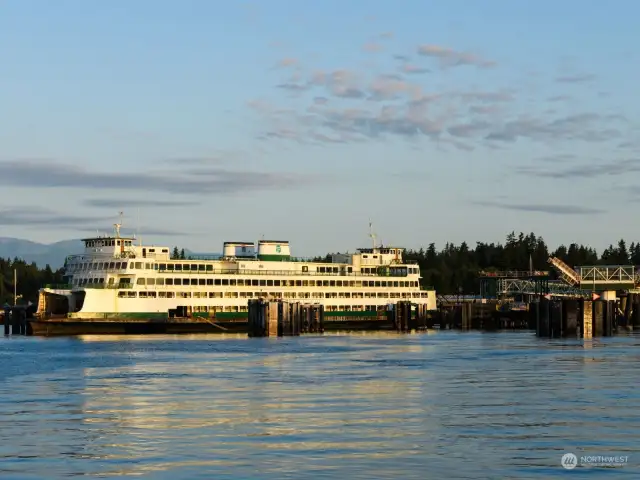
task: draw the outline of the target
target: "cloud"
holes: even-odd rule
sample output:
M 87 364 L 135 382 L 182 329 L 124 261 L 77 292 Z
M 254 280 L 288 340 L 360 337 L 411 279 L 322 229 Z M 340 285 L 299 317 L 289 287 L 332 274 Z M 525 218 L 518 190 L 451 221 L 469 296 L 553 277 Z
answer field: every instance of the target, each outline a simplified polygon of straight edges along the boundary
M 299 65 L 299 60 L 295 58 L 289 57 L 281 59 L 277 62 L 276 67 L 276 68 L 280 68 L 295 67 Z
M 86 206 L 98 208 L 121 209 L 131 207 L 131 208 L 142 207 L 161 207 L 165 208 L 170 207 L 174 207 L 195 206 L 200 204 L 200 202 L 179 200 L 152 200 L 134 199 L 114 198 L 112 199 L 88 199 L 83 202 Z
M 414 65 L 406 63 L 400 68 L 400 72 L 407 74 L 423 74 L 431 72 L 431 70 L 427 68 L 421 67 Z
M 282 83 L 277 85 L 277 88 L 285 90 L 292 92 L 301 92 L 309 90 L 312 86 L 308 84 L 302 84 L 290 82 L 285 82 L 287 83 Z
M 570 142 L 607 143 L 624 141 L 631 125 L 623 116 L 574 110 L 559 101 L 569 98 L 558 94 L 553 97 L 546 95 L 540 99 L 557 102 L 552 108 L 530 108 L 537 100 L 530 97 L 530 91 L 520 84 L 514 88 L 500 88 L 477 85 L 476 80 L 454 79 L 438 87 L 438 75 L 422 76 L 430 70 L 417 61 L 410 63 L 410 56 L 400 53 L 391 56 L 395 60 L 388 69 L 367 64 L 366 70 L 347 66 L 322 70 L 300 70 L 289 80 L 278 85 L 276 90 L 296 94 L 283 96 L 288 108 L 277 107 L 262 101 L 254 101 L 251 108 L 261 116 L 263 129 L 258 136 L 261 140 L 291 142 L 306 145 L 353 143 L 396 138 L 414 143 L 423 139 L 437 142 L 437 148 L 455 148 L 467 151 L 480 147 L 488 149 L 503 149 L 516 142 L 533 142 L 547 146 Z M 416 52 L 422 59 L 433 58 L 444 68 L 465 65 L 487 68 L 497 64 L 476 54 L 436 45 L 419 45 Z
M 344 69 L 340 69 L 329 72 L 323 72 L 321 71 L 315 72 L 309 80 L 309 85 L 323 87 L 333 96 L 340 98 L 357 99 L 365 97 L 364 91 L 359 87 L 360 81 L 359 75 L 352 71 Z
M 383 46 L 377 43 L 373 42 L 368 42 L 370 43 L 366 43 L 363 47 L 363 51 L 364 51 L 368 53 L 376 53 L 380 52 L 385 49 L 384 48 Z
M 176 237 L 182 237 L 191 236 L 197 234 L 193 231 L 188 232 L 177 230 L 159 229 L 142 225 L 138 228 L 131 228 L 123 227 L 121 230 L 121 235 L 126 236 L 130 236 L 140 238 L 151 236 Z M 96 234 L 96 228 L 77 228 L 78 231 L 90 232 L 92 234 Z M 105 232 L 99 230 L 101 235 Z
M 580 140 L 590 142 L 606 141 L 620 136 L 621 132 L 614 128 L 602 126 L 603 122 L 607 123 L 614 122 L 625 122 L 624 118 L 618 115 L 604 115 L 593 113 L 580 113 L 550 120 L 523 116 L 517 119 L 504 122 L 501 126 L 494 128 L 492 132 L 487 135 L 486 139 L 491 141 L 514 142 L 520 138 L 543 141 L 558 140 Z
M 62 215 L 45 208 L 22 206 L 20 207 L 14 207 L 4 208 L 0 210 L 0 225 L 7 226 L 49 226 L 63 228 L 85 227 L 89 224 L 97 224 L 115 221 L 115 216 L 111 217 L 78 216 L 68 215 Z
M 525 175 L 545 178 L 564 179 L 591 178 L 606 176 L 613 176 L 626 175 L 640 172 L 640 159 L 626 159 L 603 163 L 594 163 L 578 164 L 560 169 L 553 169 L 549 167 L 540 168 L 531 166 L 518 168 L 515 172 Z
M 392 31 L 389 31 L 379 34 L 379 38 L 384 39 L 390 39 L 394 37 L 394 33 Z
M 535 159 L 537 162 L 550 163 L 554 163 L 558 164 L 561 163 L 565 163 L 571 160 L 574 160 L 578 158 L 576 154 L 554 154 L 552 155 L 543 156 Z
M 0 185 L 15 187 L 44 188 L 68 188 L 91 189 L 124 190 L 146 192 L 156 191 L 166 193 L 191 194 L 230 194 L 250 189 L 279 189 L 314 181 L 311 177 L 292 174 L 233 170 L 217 167 L 202 166 L 198 168 L 193 166 L 164 174 L 132 171 L 112 173 L 93 171 L 77 166 L 50 161 L 25 159 L 0 162 Z
M 455 125 L 448 127 L 447 131 L 451 135 L 455 137 L 471 137 L 476 135 L 487 130 L 491 125 L 486 121 L 474 121 L 469 123 Z
M 473 202 L 481 206 L 492 207 L 509 210 L 530 212 L 535 213 L 543 213 L 553 215 L 594 215 L 604 213 L 606 212 L 604 210 L 581 206 L 557 204 L 522 204 L 504 203 L 484 201 Z
M 72 230 L 78 232 L 85 232 L 96 233 L 96 229 L 110 229 L 119 219 L 118 215 L 106 216 L 90 216 L 61 214 L 49 209 L 40 207 L 20 206 L 0 209 L 0 225 L 5 226 L 31 227 Z M 172 236 L 184 236 L 188 233 L 174 230 L 157 229 L 143 225 L 139 229 L 123 228 L 121 233 L 132 236 L 138 230 L 143 235 Z M 195 232 L 189 232 L 190 236 Z
M 421 45 L 417 47 L 417 53 L 422 56 L 431 57 L 438 59 L 442 68 L 446 68 L 460 66 L 475 66 L 483 68 L 488 68 L 496 66 L 496 62 L 484 59 L 472 53 L 456 51 L 450 48 L 436 45 Z
M 562 83 L 584 83 L 594 81 L 597 77 L 593 74 L 575 74 L 573 75 L 569 75 L 557 77 L 555 81 Z

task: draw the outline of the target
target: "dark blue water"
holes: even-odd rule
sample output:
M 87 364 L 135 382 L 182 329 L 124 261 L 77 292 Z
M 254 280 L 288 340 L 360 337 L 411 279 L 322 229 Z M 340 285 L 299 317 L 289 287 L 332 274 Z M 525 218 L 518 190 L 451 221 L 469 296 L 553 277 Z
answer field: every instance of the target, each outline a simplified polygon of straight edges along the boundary
M 342 335 L 273 339 L 249 339 L 239 336 L 93 337 L 69 338 L 0 338 L 0 479 L 63 478 L 82 476 L 113 478 L 128 476 L 165 479 L 246 479 L 319 478 L 370 479 L 607 478 L 640 478 L 640 336 L 621 336 L 591 342 L 539 340 L 529 333 L 441 333 L 412 335 Z M 627 464 L 614 468 L 583 466 L 565 471 L 559 460 L 566 451 L 581 455 L 627 455 Z

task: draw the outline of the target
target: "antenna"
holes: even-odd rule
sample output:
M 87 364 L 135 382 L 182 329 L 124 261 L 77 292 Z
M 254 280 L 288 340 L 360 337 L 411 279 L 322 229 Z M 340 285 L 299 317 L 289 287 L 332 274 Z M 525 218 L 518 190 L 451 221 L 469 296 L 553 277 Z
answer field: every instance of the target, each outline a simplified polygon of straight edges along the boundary
M 139 244 L 139 246 L 142 246 L 142 242 L 140 234 L 140 209 L 141 208 L 137 207 L 137 221 L 136 236 L 138 236 Z
M 372 240 L 372 245 L 375 250 L 376 246 L 376 235 L 373 231 L 372 223 L 370 220 L 369 225 L 369 232 L 370 230 L 369 236 Z
M 123 212 L 119 212 L 119 214 L 120 222 L 114 224 L 116 238 L 120 238 L 120 230 L 122 226 L 123 222 Z

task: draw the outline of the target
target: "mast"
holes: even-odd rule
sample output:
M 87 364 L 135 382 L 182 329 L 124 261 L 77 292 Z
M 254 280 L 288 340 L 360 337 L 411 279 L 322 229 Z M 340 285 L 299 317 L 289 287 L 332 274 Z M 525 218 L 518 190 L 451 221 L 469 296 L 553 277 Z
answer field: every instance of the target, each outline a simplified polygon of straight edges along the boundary
M 123 222 L 123 212 L 119 212 L 119 219 L 120 219 L 119 223 L 115 223 L 114 226 L 115 234 L 116 238 L 120 238 L 120 230 L 122 226 Z
M 376 235 L 373 231 L 372 223 L 370 220 L 369 225 L 369 236 L 372 240 L 372 248 L 375 249 L 376 247 Z

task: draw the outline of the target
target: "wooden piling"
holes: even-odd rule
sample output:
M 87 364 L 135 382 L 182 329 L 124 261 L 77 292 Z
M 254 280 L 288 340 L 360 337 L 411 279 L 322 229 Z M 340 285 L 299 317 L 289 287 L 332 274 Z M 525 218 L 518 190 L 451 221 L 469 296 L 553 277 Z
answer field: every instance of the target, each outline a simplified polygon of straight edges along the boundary
M 549 338 L 560 338 L 562 335 L 562 323 L 563 319 L 562 316 L 563 310 L 562 301 L 550 301 L 549 318 Z
M 617 309 L 615 301 L 603 301 L 603 325 L 602 336 L 612 336 L 615 330 L 614 326 L 616 322 Z
M 399 332 L 405 332 L 409 331 L 409 319 L 411 315 L 411 301 L 399 301 L 394 305 L 393 310 L 394 328 Z
M 538 337 L 550 337 L 550 301 L 545 298 L 541 298 L 538 307 L 537 324 L 536 333 Z
M 279 303 L 277 302 L 266 301 L 267 309 L 267 317 L 266 321 L 267 327 L 267 336 L 272 337 L 277 337 L 279 332 L 278 331 L 280 320 L 280 313 L 281 311 Z
M 567 299 L 562 302 L 563 309 L 562 314 L 562 337 L 576 337 L 578 329 L 578 301 L 574 299 Z
M 584 339 L 589 339 L 593 338 L 593 302 L 589 300 L 581 300 L 581 337 Z
M 11 311 L 10 307 L 6 304 L 4 307 L 4 316 L 3 320 L 4 326 L 4 335 L 9 335 L 10 333 Z
M 300 304 L 296 302 L 270 301 L 262 299 L 253 299 L 248 301 L 248 337 L 269 337 L 296 336 L 300 335 L 303 325 L 307 325 L 302 316 L 311 309 L 301 308 Z M 310 329 L 317 329 L 317 320 L 313 319 L 314 326 L 306 326 Z M 319 323 L 323 323 L 323 318 L 321 318 Z M 314 308 L 316 311 L 322 309 Z M 322 317 L 323 310 L 320 312 Z M 315 305 L 311 307 L 320 307 Z
M 22 335 L 26 335 L 27 333 L 27 314 L 26 309 L 22 308 L 18 310 L 19 334 Z
M 634 294 L 631 317 L 631 324 L 634 330 L 640 329 L 640 309 L 639 296 Z
M 597 300 L 593 302 L 593 337 L 596 338 L 600 337 L 604 335 L 604 300 Z

